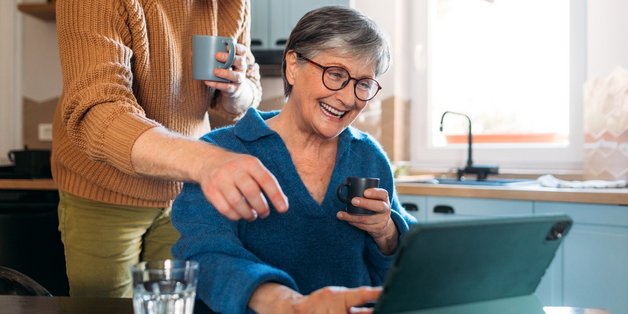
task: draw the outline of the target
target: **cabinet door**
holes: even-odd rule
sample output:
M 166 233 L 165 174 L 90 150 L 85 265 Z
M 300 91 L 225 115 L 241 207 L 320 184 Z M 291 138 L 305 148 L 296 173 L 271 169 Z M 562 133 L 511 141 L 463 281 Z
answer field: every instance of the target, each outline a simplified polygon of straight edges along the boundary
M 412 215 L 416 218 L 418 222 L 425 222 L 427 219 L 427 208 L 426 197 L 422 196 L 408 195 L 399 195 L 399 199 L 402 205 L 406 204 L 408 206 L 405 206 L 408 213 Z M 416 210 L 412 209 L 416 208 Z
M 288 38 L 291 31 L 301 17 L 308 12 L 316 8 L 329 5 L 348 5 L 348 0 L 301 0 L 297 1 L 291 0 L 270 0 L 270 22 L 269 49 L 276 49 L 280 50 L 284 49 Z
M 262 50 L 270 48 L 270 0 L 251 0 L 251 50 Z
M 567 306 L 604 308 L 613 313 L 628 313 L 628 206 L 536 202 L 535 207 L 535 213 L 547 213 L 558 212 L 568 214 L 574 221 L 574 225 L 563 243 L 562 277 L 562 303 Z
M 269 37 L 269 43 L 268 45 L 269 49 L 282 49 L 285 47 L 285 43 L 293 26 L 292 22 L 294 18 L 290 16 L 294 5 L 292 0 L 270 0 L 270 6 Z
M 518 215 L 533 215 L 533 203 L 529 201 L 506 200 L 456 197 L 427 197 L 427 204 L 428 209 L 427 216 L 427 220 L 458 219 L 465 219 L 477 217 L 492 217 Z

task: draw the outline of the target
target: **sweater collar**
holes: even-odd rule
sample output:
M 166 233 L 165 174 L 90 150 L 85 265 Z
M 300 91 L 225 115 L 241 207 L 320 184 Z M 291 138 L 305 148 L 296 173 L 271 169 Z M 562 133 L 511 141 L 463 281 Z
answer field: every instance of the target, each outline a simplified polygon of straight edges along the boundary
M 279 111 L 273 111 L 267 112 L 259 111 L 254 108 L 249 108 L 244 117 L 235 125 L 234 129 L 235 135 L 243 141 L 251 142 L 277 133 L 266 124 L 265 120 L 269 119 L 279 114 Z M 361 140 L 367 135 L 350 126 L 341 132 L 339 136 L 340 147 L 345 146 L 341 144 L 352 142 L 352 140 Z
M 276 133 L 266 124 L 265 120 L 269 119 L 277 115 L 280 111 L 262 112 L 254 108 L 249 108 L 244 116 L 238 122 L 234 127 L 234 134 L 243 141 L 250 142 Z

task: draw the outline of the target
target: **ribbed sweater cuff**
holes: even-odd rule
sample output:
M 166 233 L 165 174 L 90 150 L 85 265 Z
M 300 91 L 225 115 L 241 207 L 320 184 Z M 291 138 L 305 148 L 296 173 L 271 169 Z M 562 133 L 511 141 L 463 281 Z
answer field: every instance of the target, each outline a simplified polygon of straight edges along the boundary
M 105 132 L 104 141 L 104 147 L 111 148 L 109 157 L 111 163 L 117 168 L 126 173 L 133 174 L 134 170 L 131 159 L 131 152 L 135 142 L 140 135 L 149 129 L 160 126 L 160 124 L 145 117 L 130 113 L 126 113 L 119 116 L 110 124 Z

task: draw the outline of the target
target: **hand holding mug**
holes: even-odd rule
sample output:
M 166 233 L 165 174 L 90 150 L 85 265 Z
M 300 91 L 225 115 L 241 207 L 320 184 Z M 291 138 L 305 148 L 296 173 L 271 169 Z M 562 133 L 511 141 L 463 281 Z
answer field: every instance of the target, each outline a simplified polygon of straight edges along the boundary
M 229 80 L 215 75 L 216 69 L 230 69 L 233 65 L 235 61 L 236 49 L 234 39 L 229 37 L 216 36 L 194 35 L 192 39 L 192 50 L 193 78 L 197 80 L 225 82 L 229 82 Z M 217 59 L 218 54 L 227 54 L 227 58 L 221 58 L 222 60 Z
M 373 215 L 375 213 L 365 208 L 354 205 L 352 202 L 355 197 L 364 197 L 364 191 L 370 188 L 375 188 L 379 187 L 379 179 L 375 178 L 359 177 L 351 176 L 347 178 L 345 183 L 341 183 L 337 188 L 336 193 L 340 201 L 347 204 L 346 209 L 347 213 L 357 215 Z M 346 196 L 344 190 L 346 189 Z
M 349 190 L 350 197 L 353 192 L 353 196 L 349 198 L 350 204 L 348 204 L 346 212 L 340 211 L 337 214 L 337 218 L 347 222 L 355 227 L 365 231 L 371 235 L 382 252 L 386 254 L 393 252 L 397 245 L 397 238 L 398 232 L 394 223 L 391 218 L 391 207 L 387 190 L 376 187 L 366 187 L 369 178 L 348 177 L 346 183 L 340 185 L 337 190 L 338 197 L 342 199 L 342 191 L 346 185 L 348 187 L 352 186 L 353 191 Z M 352 214 L 356 208 L 359 209 L 360 214 Z M 369 184 L 374 186 L 374 181 Z

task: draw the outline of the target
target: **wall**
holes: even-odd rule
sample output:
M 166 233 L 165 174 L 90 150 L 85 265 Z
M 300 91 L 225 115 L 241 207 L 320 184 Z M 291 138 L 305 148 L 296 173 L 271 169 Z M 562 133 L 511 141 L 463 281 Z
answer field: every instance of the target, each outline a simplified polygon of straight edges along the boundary
M 62 81 L 56 40 L 55 23 L 41 20 L 19 12 L 17 8 L 18 1 L 3 1 L 0 7 L 2 14 L 0 24 L 3 36 L 8 36 L 2 41 L 11 44 L 2 47 L 8 51 L 2 53 L 1 63 L 10 53 L 12 61 L 3 64 L 10 65 L 12 70 L 0 72 L 0 81 L 3 88 L 10 88 L 9 92 L 1 91 L 3 96 L 0 110 L 2 125 L 0 129 L 0 164 L 9 163 L 5 157 L 8 150 L 19 149 L 30 142 L 24 140 L 24 132 L 28 133 L 37 132 L 37 123 L 30 123 L 36 121 L 46 122 L 51 120 L 50 113 L 62 89 Z M 38 141 L 30 148 L 42 148 L 51 144 Z M 18 2 L 25 3 L 35 3 L 44 1 L 31 0 Z M 25 112 L 24 102 L 31 102 Z
M 58 49 L 56 37 L 56 25 L 54 21 L 44 21 L 21 13 L 22 17 L 22 56 L 23 60 L 22 65 L 22 96 L 33 100 L 39 102 L 45 101 L 60 96 L 62 89 L 62 80 Z

